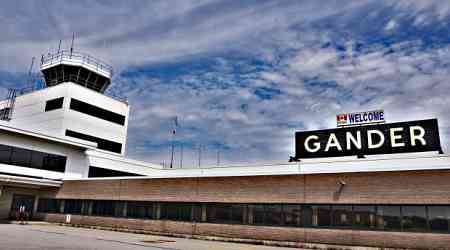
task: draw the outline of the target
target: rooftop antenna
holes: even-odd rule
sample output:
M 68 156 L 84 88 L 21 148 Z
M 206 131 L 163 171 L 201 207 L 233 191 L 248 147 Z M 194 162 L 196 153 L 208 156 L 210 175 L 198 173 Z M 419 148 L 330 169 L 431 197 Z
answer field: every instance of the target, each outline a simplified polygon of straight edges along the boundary
M 73 31 L 72 42 L 71 40 L 70 55 L 70 59 L 72 57 L 74 45 L 75 34 Z
M 58 55 L 61 49 L 62 40 L 60 38 L 59 43 L 57 54 L 58 52 Z
M 34 64 L 35 58 L 36 57 L 32 57 L 32 59 L 30 67 L 28 73 L 28 85 L 31 85 L 32 88 L 32 90 L 34 86 L 33 85 L 32 72 Z

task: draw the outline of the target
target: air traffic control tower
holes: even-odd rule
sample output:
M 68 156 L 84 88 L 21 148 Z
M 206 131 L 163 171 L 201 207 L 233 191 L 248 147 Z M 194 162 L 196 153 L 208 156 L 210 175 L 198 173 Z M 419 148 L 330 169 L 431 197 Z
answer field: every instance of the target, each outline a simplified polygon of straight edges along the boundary
M 113 70 L 111 66 L 87 54 L 79 53 L 75 53 L 71 51 L 61 51 L 55 54 L 50 54 L 41 58 L 41 71 L 45 77 L 45 82 L 48 87 L 57 85 L 66 82 L 71 82 L 102 93 L 105 91 L 110 84 L 113 73 Z
M 113 76 L 113 68 L 106 63 L 89 55 L 72 51 L 60 51 L 53 54 L 42 55 L 40 63 L 40 69 L 43 75 L 45 85 L 43 89 L 17 92 L 17 98 L 15 95 L 0 103 L 0 114 L 3 109 L 8 115 L 7 119 L 2 119 L 12 126 L 53 136 L 73 140 L 78 140 L 94 144 L 102 152 L 123 155 L 125 147 L 127 133 L 129 106 L 125 100 L 111 97 L 105 94 Z

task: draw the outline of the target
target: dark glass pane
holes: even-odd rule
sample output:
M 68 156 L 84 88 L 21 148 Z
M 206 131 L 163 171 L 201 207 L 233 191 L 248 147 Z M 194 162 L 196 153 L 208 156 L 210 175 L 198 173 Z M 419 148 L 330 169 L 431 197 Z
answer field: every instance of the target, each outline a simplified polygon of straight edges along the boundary
M 82 208 L 82 200 L 65 200 L 64 205 L 64 213 L 69 214 L 81 214 Z
M 282 214 L 281 205 L 265 205 L 265 224 L 270 225 L 282 225 Z
M 92 215 L 105 216 L 114 216 L 115 212 L 114 201 L 98 201 L 96 200 L 92 202 Z
M 191 221 L 192 209 L 192 204 L 185 203 L 184 205 L 183 203 L 178 205 L 179 211 L 179 215 L 178 220 L 183 221 Z
M 10 146 L 2 145 L 0 145 L 0 163 L 6 164 L 10 164 L 12 149 Z
M 377 206 L 377 228 L 380 229 L 385 230 L 400 231 L 401 229 L 401 221 L 400 206 Z
M 39 199 L 38 204 L 38 212 L 45 213 L 59 213 L 60 211 L 60 200 L 52 199 Z
M 112 141 L 89 135 L 77 132 L 70 130 L 66 130 L 65 135 L 67 136 L 76 138 L 97 143 L 97 148 L 108 151 L 117 153 L 121 153 L 122 148 L 122 144 L 117 142 Z
M 82 203 L 82 214 L 85 215 L 90 215 L 90 208 L 92 205 L 92 201 L 88 200 L 83 200 Z
M 244 205 L 238 204 L 234 204 L 232 205 L 231 206 L 231 219 L 229 223 L 238 224 L 242 224 L 244 221 Z
M 322 227 L 329 227 L 331 224 L 331 210 L 329 205 L 314 205 L 312 206 L 313 212 L 313 220 L 312 222 L 313 226 Z
M 351 227 L 352 225 L 352 206 L 350 205 L 334 205 L 333 204 L 332 209 L 333 226 L 338 227 Z
M 213 223 L 229 223 L 231 219 L 231 211 L 232 213 L 231 205 L 227 204 L 208 204 L 207 207 L 207 221 Z
M 253 216 L 251 221 L 254 222 L 251 224 L 264 224 L 264 206 L 262 205 L 253 205 L 249 206 L 251 210 Z
M 50 100 L 46 102 L 45 111 L 45 112 L 62 108 L 63 106 L 63 102 L 64 98 L 62 97 L 60 98 L 58 98 Z
M 161 206 L 161 218 L 163 219 L 174 220 L 178 220 L 178 208 L 177 204 L 173 203 L 162 203 Z
M 124 215 L 124 211 L 126 203 L 125 201 L 114 201 L 114 216 L 117 217 L 123 217 Z
M 449 207 L 447 206 L 428 206 L 428 214 L 430 230 L 433 232 L 440 233 L 447 233 L 449 230 Z
M 125 121 L 125 116 L 121 115 L 105 109 L 77 100 L 72 98 L 71 101 L 70 105 L 70 109 L 89 115 L 105 120 L 121 125 L 124 125 Z
M 425 206 L 402 206 L 402 214 L 403 230 L 406 231 L 412 231 L 423 232 L 428 230 L 427 225 L 426 211 Z
M 311 205 L 303 205 L 301 206 L 302 212 L 302 220 L 303 218 L 302 225 L 305 227 L 312 227 L 313 225 L 313 210 Z
M 101 177 L 115 177 L 134 176 L 143 176 L 137 174 L 131 173 L 115 170 L 107 169 L 91 166 L 89 168 L 88 178 Z
M 193 221 L 198 222 L 202 221 L 201 220 L 202 212 L 202 206 L 199 204 L 194 204 L 193 207 Z
M 127 217 L 138 218 L 145 218 L 147 213 L 147 207 L 146 207 L 144 202 L 128 202 L 127 207 Z
M 283 224 L 287 226 L 299 226 L 301 221 L 301 214 L 300 205 L 283 205 L 283 212 L 284 222 Z
M 33 151 L 31 155 L 31 162 L 30 166 L 33 168 L 39 169 L 43 169 L 44 161 L 44 157 L 47 155 L 44 153 Z
M 65 170 L 66 162 L 66 158 L 65 156 L 61 156 L 49 154 L 45 154 L 43 161 L 43 169 L 46 170 L 51 171 L 64 172 Z
M 375 206 L 365 205 L 356 205 L 354 206 L 353 207 L 353 211 L 354 215 L 353 218 L 353 222 L 354 228 L 367 229 L 374 229 L 376 226 L 376 211 Z
M 26 167 L 28 167 L 30 166 L 31 156 L 31 150 L 24 149 L 20 148 L 13 148 L 12 153 L 11 160 L 11 164 L 14 165 Z

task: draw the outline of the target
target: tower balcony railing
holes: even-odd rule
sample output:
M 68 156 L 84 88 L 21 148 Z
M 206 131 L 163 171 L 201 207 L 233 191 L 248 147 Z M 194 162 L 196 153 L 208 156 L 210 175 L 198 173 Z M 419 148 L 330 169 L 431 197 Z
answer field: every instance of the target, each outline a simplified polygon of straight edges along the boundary
M 63 50 L 53 54 L 42 55 L 41 60 L 41 69 L 45 69 L 54 65 L 60 64 L 77 65 L 84 66 L 89 69 L 95 70 L 109 78 L 111 78 L 113 74 L 113 68 L 109 65 L 101 60 L 84 53 L 70 51 L 66 50 Z

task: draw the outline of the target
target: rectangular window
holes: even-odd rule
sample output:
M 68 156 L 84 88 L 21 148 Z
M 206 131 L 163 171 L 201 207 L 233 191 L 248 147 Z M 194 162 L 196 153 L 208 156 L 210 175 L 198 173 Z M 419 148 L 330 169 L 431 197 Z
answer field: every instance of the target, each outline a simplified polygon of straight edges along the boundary
M 301 206 L 302 212 L 302 225 L 305 227 L 312 227 L 313 225 L 313 210 L 311 205 L 303 205 Z
M 92 215 L 101 216 L 114 216 L 115 214 L 115 205 L 114 201 L 96 200 L 95 199 L 92 203 Z
M 0 145 L 0 163 L 5 164 L 10 164 L 19 166 L 23 167 L 27 167 L 51 171 L 64 172 L 67 158 L 64 156 L 55 155 L 32 150 L 4 145 Z
M 315 227 L 329 227 L 331 224 L 331 210 L 329 205 L 312 205 L 313 218 L 312 219 L 312 225 Z
M 89 167 L 88 178 L 101 177 L 115 177 L 134 176 L 142 176 L 142 175 L 131 173 L 115 170 L 107 169 L 91 166 Z
M 301 224 L 301 206 L 299 205 L 283 205 L 283 209 L 282 207 L 283 213 L 283 224 L 287 226 L 300 226 Z
M 447 233 L 449 232 L 449 228 L 450 210 L 448 206 L 428 206 L 428 212 L 429 224 L 431 232 L 442 233 Z
M 76 138 L 97 143 L 97 147 L 100 149 L 109 151 L 117 153 L 121 153 L 122 149 L 122 144 L 104 139 L 85 134 L 77 132 L 70 130 L 66 130 L 65 135 L 67 136 Z
M 40 199 L 39 198 L 37 211 L 43 213 L 60 213 L 60 200 L 54 199 Z
M 350 205 L 333 205 L 332 208 L 332 212 L 333 226 L 335 227 L 350 228 L 352 225 L 353 215 L 352 210 L 352 206 Z
M 355 229 L 375 229 L 376 225 L 376 211 L 375 206 L 367 205 L 355 205 L 353 206 L 353 210 L 354 216 L 353 225 Z
M 244 223 L 244 205 L 240 204 L 234 204 L 232 205 L 231 206 L 231 218 L 230 223 L 235 224 L 240 224 Z
M 377 228 L 382 230 L 395 231 L 400 231 L 401 229 L 401 219 L 400 206 L 388 205 L 386 206 L 377 206 Z
M 65 200 L 64 203 L 64 213 L 67 214 L 81 214 L 82 210 L 82 200 Z
M 207 213 L 207 222 L 216 223 L 227 223 L 230 221 L 231 217 L 231 205 L 227 204 L 208 204 L 206 209 Z
M 11 158 L 11 164 L 14 165 L 26 167 L 28 167 L 30 166 L 31 156 L 31 152 L 33 151 L 29 150 L 20 148 L 13 148 Z
M 422 232 L 428 231 L 427 222 L 426 210 L 425 206 L 402 206 L 402 223 L 403 231 Z
M 264 215 L 265 221 L 263 222 L 267 225 L 271 225 L 278 226 L 282 225 L 282 214 L 281 205 L 274 205 L 270 204 L 272 205 L 265 205 L 265 217 Z
M 59 98 L 58 98 L 46 101 L 45 110 L 45 112 L 62 108 L 63 107 L 63 103 L 64 99 L 63 97 Z
M 12 151 L 12 147 L 4 145 L 0 145 L 0 163 L 9 164 L 10 164 Z
M 108 121 L 121 125 L 125 125 L 125 116 L 116 113 L 96 106 L 77 100 L 72 98 L 70 104 L 70 109 L 86 114 L 92 116 Z
M 153 203 L 149 202 L 141 202 L 137 201 L 139 202 L 128 202 L 127 205 L 127 217 L 136 218 L 152 219 L 153 217 Z
M 164 219 L 170 220 L 185 221 L 189 221 L 191 220 L 192 210 L 192 204 L 186 203 L 161 203 L 161 218 Z
M 251 223 L 253 224 L 260 225 L 264 225 L 265 221 L 264 218 L 265 214 L 264 209 L 264 205 L 250 205 L 249 207 L 251 210 L 252 218 L 252 220 L 248 219 L 253 222 Z M 251 215 L 249 215 L 250 216 L 251 218 Z

